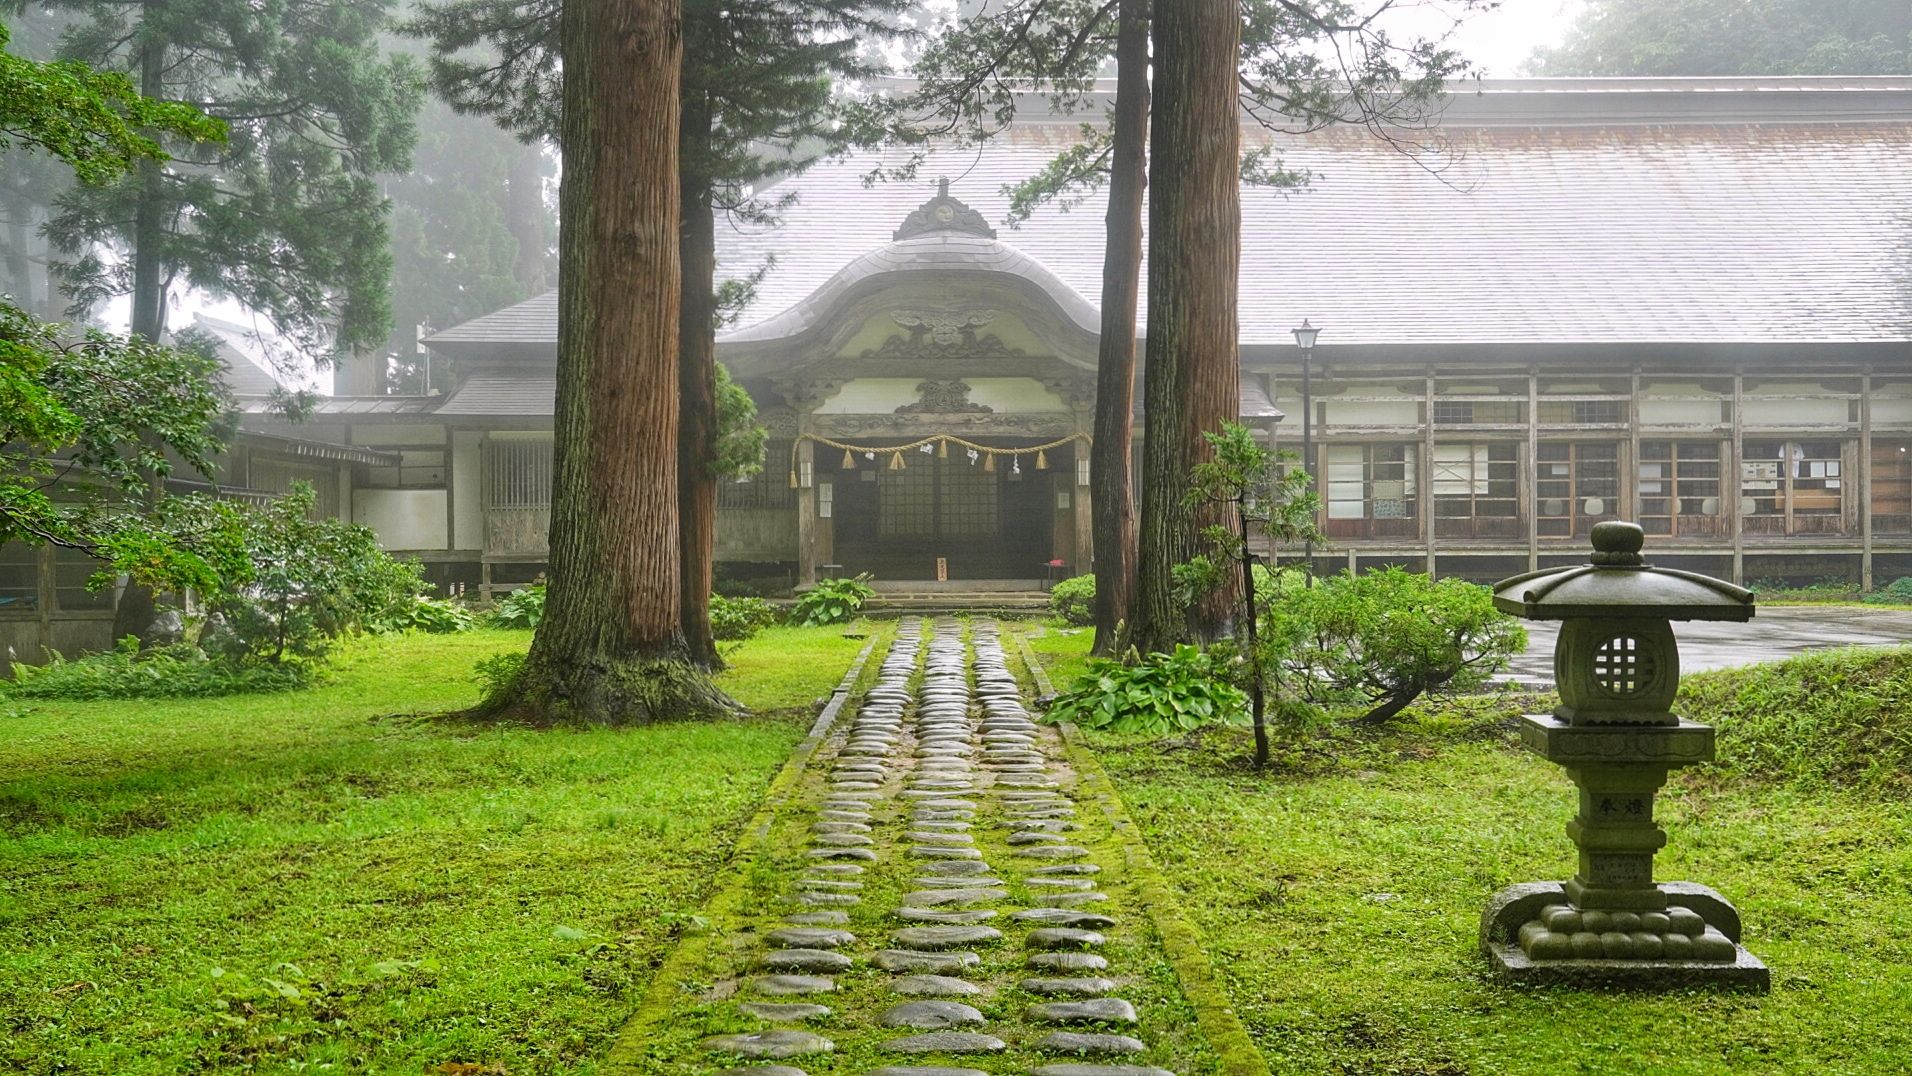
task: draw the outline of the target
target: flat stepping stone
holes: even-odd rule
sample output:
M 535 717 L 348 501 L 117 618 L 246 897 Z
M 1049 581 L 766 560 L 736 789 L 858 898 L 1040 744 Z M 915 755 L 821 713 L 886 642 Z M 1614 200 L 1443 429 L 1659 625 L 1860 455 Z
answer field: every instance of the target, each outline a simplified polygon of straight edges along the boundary
M 863 822 L 842 820 L 819 821 L 812 825 L 812 831 L 821 834 L 866 834 L 872 831 L 872 825 Z
M 1038 902 L 1041 906 L 1060 908 L 1072 908 L 1082 905 L 1106 902 L 1111 899 L 1107 894 L 1099 891 L 1090 890 L 1079 892 L 1042 894 Z
M 825 910 L 798 913 L 786 916 L 786 922 L 799 925 L 841 925 L 849 922 L 849 915 L 843 911 Z
M 1022 831 L 1011 834 L 1007 839 L 1007 843 L 1013 846 L 1066 844 L 1067 839 L 1061 835 L 1043 832 Z
M 1090 880 L 1067 878 L 1031 877 L 1024 880 L 1026 885 L 1051 890 L 1067 889 L 1065 890 L 1088 891 L 1093 890 L 1096 883 Z
M 954 904 L 973 904 L 1007 899 L 1009 895 L 1006 890 L 982 887 L 969 888 L 925 890 L 907 893 L 902 901 L 906 905 L 931 907 Z
M 833 949 L 854 943 L 857 939 L 856 935 L 846 930 L 817 927 L 784 927 L 767 934 L 767 942 L 780 947 L 802 949 Z
M 855 876 L 866 873 L 867 868 L 860 864 L 818 863 L 812 863 L 805 866 L 806 870 L 819 874 Z
M 853 906 L 861 903 L 861 897 L 855 894 L 806 891 L 797 894 L 796 899 L 800 904 L 815 906 Z
M 1079 1064 L 1059 1064 L 1044 1066 L 1031 1070 L 1030 1076 L 1176 1076 L 1172 1071 L 1149 1066 Z
M 980 909 L 953 911 L 906 907 L 901 907 L 894 913 L 895 917 L 908 921 L 948 924 L 969 924 L 981 922 L 997 917 L 999 913 L 992 909 Z
M 987 875 L 992 873 L 991 869 L 986 863 L 976 862 L 957 862 L 937 863 L 933 869 L 941 874 L 950 876 Z
M 806 1020 L 829 1016 L 833 1011 L 830 1007 L 812 1003 L 780 1003 L 746 1002 L 739 1006 L 741 1011 L 764 1020 L 788 1022 Z
M 1114 989 L 1116 984 L 1110 979 L 1097 976 L 1072 978 L 1034 978 L 1023 980 L 1019 985 L 1020 990 L 1041 996 L 1099 997 Z
M 958 832 L 943 832 L 919 831 L 906 833 L 903 838 L 906 840 L 929 843 L 942 842 L 955 845 L 973 845 L 974 837 L 970 834 Z
M 849 859 L 875 863 L 878 857 L 870 848 L 845 848 L 825 847 L 810 849 L 807 853 L 808 857 L 814 859 Z
M 798 880 L 800 885 L 810 890 L 829 891 L 858 891 L 864 888 L 863 883 L 827 877 L 823 878 L 805 877 Z
M 1106 937 L 1097 931 L 1065 927 L 1046 927 L 1030 931 L 1024 940 L 1027 948 L 1046 949 L 1075 949 L 1099 947 L 1106 942 Z
M 870 836 L 858 833 L 836 833 L 826 832 L 813 835 L 812 842 L 821 847 L 867 847 L 876 843 Z
M 984 992 L 980 986 L 957 977 L 928 974 L 913 974 L 895 977 L 889 984 L 892 991 L 903 996 L 976 996 Z
M 836 808 L 834 809 L 826 809 L 819 811 L 819 817 L 826 820 L 858 822 L 866 822 L 871 816 L 868 812 Z
M 865 1076 L 989 1076 L 989 1074 L 976 1069 L 942 1066 L 887 1066 L 870 1070 Z
M 1019 857 L 1060 859 L 1086 857 L 1090 850 L 1079 846 L 1069 845 L 1044 845 L 1042 846 L 1024 847 L 1016 849 L 1013 854 Z
M 747 1058 L 776 1060 L 806 1055 L 831 1052 L 835 1047 L 832 1041 L 814 1033 L 806 1031 L 780 1029 L 761 1032 L 713 1036 L 704 1040 L 703 1045 L 709 1050 L 739 1054 Z
M 933 859 L 972 859 L 979 860 L 983 857 L 979 849 L 971 847 L 937 846 L 916 845 L 908 849 L 911 855 L 918 858 Z
M 758 965 L 766 970 L 780 972 L 837 972 L 849 970 L 855 962 L 847 955 L 822 949 L 808 948 L 792 948 L 768 951 L 759 957 Z
M 1007 1049 L 1007 1043 L 991 1035 L 971 1032 L 936 1031 L 893 1040 L 883 1044 L 885 1050 L 900 1053 L 934 1053 L 967 1054 L 997 1053 Z
M 1107 959 L 1098 954 L 1083 952 L 1047 952 L 1030 956 L 1026 963 L 1030 968 L 1064 971 L 1100 971 L 1108 969 Z
M 901 1003 L 890 1008 L 879 1017 L 879 1024 L 885 1027 L 933 1030 L 970 1025 L 979 1025 L 985 1022 L 984 1014 L 970 1006 L 950 1001 L 927 1000 Z
M 808 1076 L 803 1070 L 790 1066 L 778 1065 L 736 1067 L 723 1070 L 718 1076 Z
M 827 976 L 777 974 L 755 978 L 751 983 L 752 990 L 766 996 L 784 996 L 833 992 L 837 989 L 834 980 Z
M 1142 1042 L 1130 1036 L 1111 1034 L 1068 1032 L 1053 1032 L 1032 1044 L 1037 1051 L 1050 1054 L 1105 1055 L 1122 1055 L 1140 1053 L 1147 1049 Z
M 1103 997 L 1084 1000 L 1036 1004 L 1027 1009 L 1029 1018 L 1034 1021 L 1049 1023 L 1108 1023 L 1135 1024 L 1138 1019 L 1134 1006 L 1124 999 Z
M 1054 926 L 1075 927 L 1114 927 L 1118 921 L 1112 917 L 1098 913 L 1059 908 L 1037 908 L 1015 912 L 1012 917 L 1018 921 L 1041 923 Z
M 1088 875 L 1101 872 L 1101 867 L 1094 864 L 1056 864 L 1035 869 L 1032 874 L 1042 876 Z
M 927 951 L 953 949 L 998 941 L 1003 938 L 1002 932 L 992 927 L 973 925 L 941 925 L 903 928 L 894 932 L 891 937 L 894 943 L 908 949 Z
M 942 889 L 987 887 L 998 888 L 1008 884 L 1000 877 L 957 877 L 937 875 L 924 875 L 916 878 L 915 883 L 923 889 Z
M 959 798 L 941 798 L 937 799 L 918 800 L 917 808 L 928 811 L 959 810 L 973 811 L 979 808 L 979 804 L 971 800 Z
M 934 952 L 922 952 L 910 950 L 886 949 L 876 954 L 872 961 L 878 967 L 885 971 L 942 974 L 957 972 L 980 964 L 980 956 L 972 951 Z

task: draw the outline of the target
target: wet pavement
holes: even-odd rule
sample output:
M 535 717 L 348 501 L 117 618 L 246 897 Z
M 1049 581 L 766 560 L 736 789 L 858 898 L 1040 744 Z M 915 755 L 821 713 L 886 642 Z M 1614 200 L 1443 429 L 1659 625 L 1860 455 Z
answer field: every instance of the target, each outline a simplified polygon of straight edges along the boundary
M 1752 621 L 1744 624 L 1712 622 L 1674 622 L 1683 673 L 1773 661 L 1810 650 L 1847 646 L 1878 646 L 1912 644 L 1912 610 L 1859 608 L 1850 606 L 1776 606 L 1760 608 Z M 1554 645 L 1558 630 L 1558 622 L 1528 622 L 1529 646 L 1525 654 L 1515 659 L 1503 678 L 1538 687 L 1551 686 Z

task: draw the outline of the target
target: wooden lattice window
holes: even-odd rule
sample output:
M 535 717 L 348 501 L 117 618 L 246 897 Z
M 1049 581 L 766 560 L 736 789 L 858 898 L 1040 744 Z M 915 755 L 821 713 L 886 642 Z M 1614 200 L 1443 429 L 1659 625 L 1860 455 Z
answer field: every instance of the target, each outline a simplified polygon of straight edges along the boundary
M 336 518 L 341 515 L 338 472 L 333 468 L 321 465 L 254 456 L 250 464 L 248 485 L 254 489 L 277 494 L 289 492 L 295 482 L 305 482 L 313 488 L 315 497 L 312 519 Z
M 1648 534 L 1710 536 L 1720 533 L 1722 513 L 1721 479 L 1722 469 L 1720 444 L 1716 441 L 1642 441 L 1638 469 L 1639 522 Z
M 1595 522 L 1618 517 L 1620 488 L 1619 446 L 1615 443 L 1568 442 L 1537 445 L 1535 492 L 1539 535 L 1559 537 L 1587 534 Z
M 494 509 L 547 509 L 551 502 L 554 460 L 552 442 L 541 440 L 513 440 L 488 440 L 486 447 L 487 507 Z
M 38 609 L 40 602 L 40 548 L 16 541 L 0 543 L 0 614 L 24 612 Z
M 742 480 L 719 481 L 717 505 L 721 509 L 771 509 L 794 508 L 796 501 L 796 491 L 791 488 L 791 461 L 793 442 L 786 440 L 771 440 L 766 445 L 762 468 L 757 474 Z
M 1744 526 L 1748 534 L 1832 534 L 1844 532 L 1842 445 L 1839 441 L 1804 442 L 1748 441 L 1743 445 L 1741 491 Z
M 995 539 L 1000 533 L 1000 495 L 998 475 L 960 458 L 923 459 L 900 470 L 883 469 L 877 472 L 878 491 L 878 536 L 899 539 Z

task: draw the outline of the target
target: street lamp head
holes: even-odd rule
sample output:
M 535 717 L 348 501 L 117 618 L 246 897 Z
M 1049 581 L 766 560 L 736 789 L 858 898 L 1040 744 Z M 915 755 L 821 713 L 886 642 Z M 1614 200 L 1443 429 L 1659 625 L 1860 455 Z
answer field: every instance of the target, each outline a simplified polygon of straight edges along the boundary
M 1315 345 L 1320 329 L 1312 326 L 1306 318 L 1301 326 L 1292 331 L 1298 345 L 1302 350 L 1311 350 Z

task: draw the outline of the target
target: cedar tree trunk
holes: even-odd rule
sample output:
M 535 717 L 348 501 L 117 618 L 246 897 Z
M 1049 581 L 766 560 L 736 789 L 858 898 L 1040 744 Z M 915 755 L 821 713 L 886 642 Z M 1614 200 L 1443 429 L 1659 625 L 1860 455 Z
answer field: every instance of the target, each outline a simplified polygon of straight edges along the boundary
M 731 707 L 700 670 L 688 661 L 681 632 L 677 494 L 679 291 L 679 184 L 677 171 L 682 0 L 599 0 L 564 5 L 562 17 L 564 172 L 560 195 L 560 303 L 548 605 L 524 668 L 509 688 L 481 706 L 481 713 L 546 723 L 584 721 L 625 724 L 721 714 Z
M 1205 525 L 1226 522 L 1222 508 L 1191 510 L 1185 506 L 1192 466 L 1210 454 L 1202 435 L 1238 416 L 1237 295 L 1240 246 L 1238 67 L 1240 20 L 1235 0 L 1179 0 L 1156 9 L 1152 25 L 1155 71 L 1150 159 L 1148 321 L 1145 361 L 1145 432 L 1142 504 L 1136 600 L 1130 624 L 1131 642 L 1143 652 L 1168 649 L 1178 642 L 1216 637 L 1225 619 L 1232 573 L 1217 592 L 1185 611 L 1174 601 L 1172 568 L 1202 551 L 1198 536 Z
M 1091 465 L 1095 595 L 1095 653 L 1114 653 L 1131 602 L 1136 565 L 1135 509 L 1131 471 L 1136 328 L 1141 257 L 1143 199 L 1147 182 L 1146 143 L 1148 128 L 1148 0 L 1120 0 L 1116 57 L 1117 77 L 1102 294 L 1100 345 Z
M 717 442 L 715 331 L 715 242 L 711 183 L 706 174 L 711 157 L 712 116 L 708 96 L 694 89 L 684 94 L 680 150 L 681 214 L 681 334 L 679 350 L 680 429 L 678 475 L 682 589 L 680 622 L 690 660 L 708 668 L 721 668 L 710 619 L 717 498 L 716 450 Z

